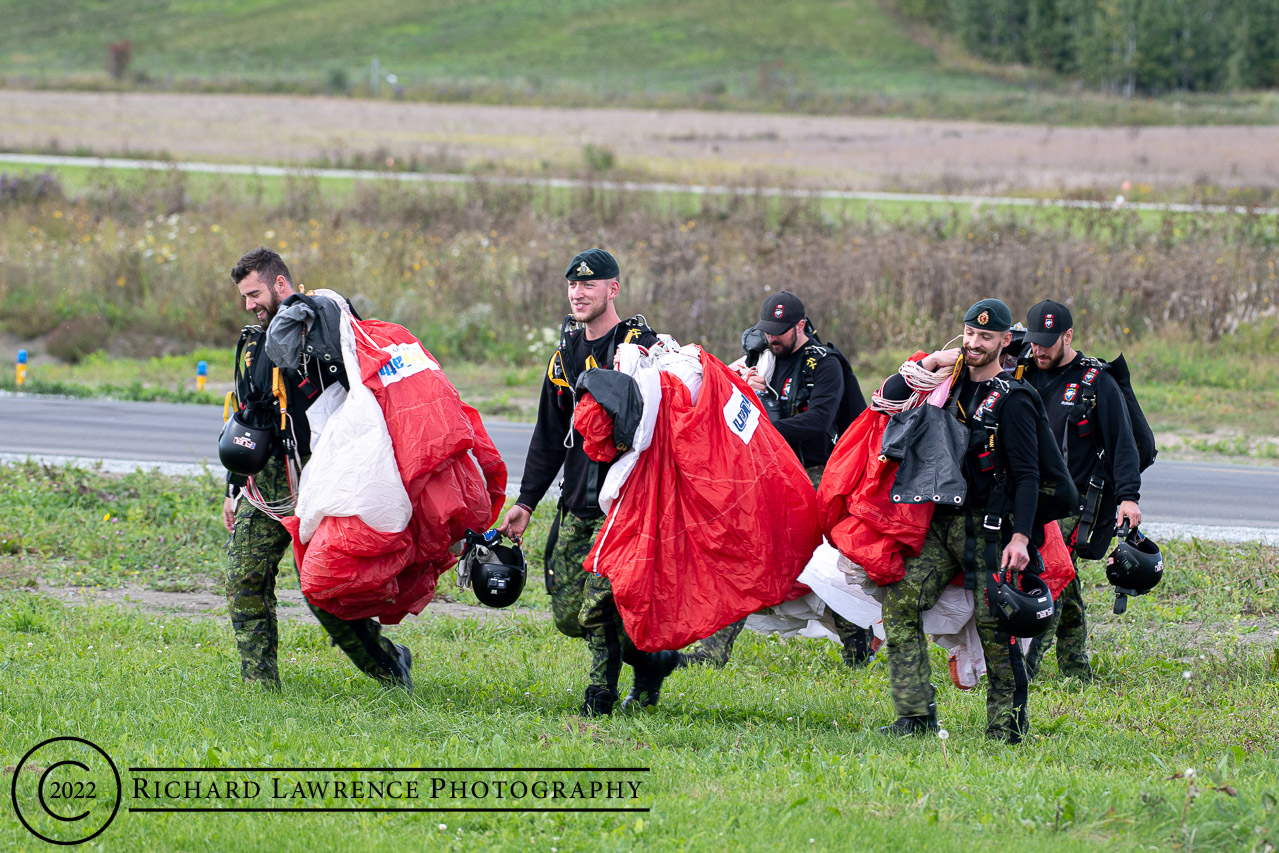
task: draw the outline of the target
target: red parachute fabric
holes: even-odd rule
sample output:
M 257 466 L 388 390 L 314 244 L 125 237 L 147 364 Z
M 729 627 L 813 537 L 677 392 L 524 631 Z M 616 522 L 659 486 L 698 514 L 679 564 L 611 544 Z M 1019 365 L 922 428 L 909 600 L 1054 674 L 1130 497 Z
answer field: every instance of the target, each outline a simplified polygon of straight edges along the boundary
M 1076 575 L 1069 549 L 1065 543 L 1059 526 L 1055 521 L 1044 524 L 1045 540 L 1044 546 L 1039 550 L 1045 566 L 1042 576 L 1055 600 L 1059 597 L 1063 589 Z
M 711 354 L 700 351 L 703 381 L 696 406 L 683 382 L 671 373 L 661 372 L 662 399 L 653 438 L 613 505 L 585 565 L 608 577 L 628 635 L 641 650 L 678 649 L 756 611 L 804 595 L 809 589 L 795 581 L 821 540 L 811 482 L 791 448 L 769 422 L 751 388 Z M 575 411 L 575 424 L 587 425 L 593 437 L 582 446 L 589 455 L 611 444 L 611 428 L 606 435 L 591 427 L 603 411 L 592 401 Z
M 613 437 L 613 422 L 602 406 L 598 403 L 592 394 L 585 392 L 574 409 L 573 426 L 584 438 L 583 448 L 590 458 L 598 462 L 611 462 L 619 455 Z
M 362 382 L 374 393 L 385 417 L 401 479 L 414 509 L 408 528 L 398 533 L 378 533 L 356 517 L 324 517 L 308 544 L 298 542 L 299 521 L 293 516 L 282 520 L 291 533 L 304 594 L 315 605 L 346 620 L 377 617 L 385 624 L 396 624 L 409 614 L 418 614 L 433 597 L 438 578 L 458 561 L 449 548 L 464 537 L 465 529 L 486 530 L 497 522 L 504 501 L 507 471 L 476 410 L 465 404 L 433 358 L 410 332 L 398 325 L 376 320 L 355 321 L 357 349 Z
M 898 466 L 896 461 L 880 459 L 884 431 L 890 419 L 890 415 L 867 408 L 845 432 L 832 452 L 817 493 L 820 526 L 832 545 L 851 561 L 863 567 L 870 579 L 881 585 L 896 582 L 904 576 L 904 557 L 919 555 L 933 514 L 934 504 L 894 504 L 890 497 Z

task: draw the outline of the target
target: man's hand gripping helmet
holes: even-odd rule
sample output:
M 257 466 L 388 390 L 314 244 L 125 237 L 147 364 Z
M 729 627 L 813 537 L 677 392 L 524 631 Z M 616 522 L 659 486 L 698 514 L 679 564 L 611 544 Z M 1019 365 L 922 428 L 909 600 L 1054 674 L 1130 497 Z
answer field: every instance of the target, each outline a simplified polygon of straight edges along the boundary
M 495 529 L 483 534 L 468 529 L 464 540 L 465 544 L 458 570 L 459 585 L 463 587 L 470 586 L 481 603 L 496 608 L 506 607 L 516 602 L 523 590 L 527 574 L 524 556 L 517 540 L 512 546 L 500 545 L 501 536 Z

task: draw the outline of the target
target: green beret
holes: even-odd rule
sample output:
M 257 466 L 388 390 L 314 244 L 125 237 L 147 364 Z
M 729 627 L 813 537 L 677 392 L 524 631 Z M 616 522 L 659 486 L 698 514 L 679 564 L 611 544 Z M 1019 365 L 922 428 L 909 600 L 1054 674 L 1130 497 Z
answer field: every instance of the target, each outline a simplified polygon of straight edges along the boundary
M 570 281 L 609 280 L 617 278 L 620 271 L 616 259 L 607 251 L 596 248 L 592 248 L 579 253 L 573 258 L 568 267 L 565 274 L 566 279 Z
M 967 310 L 964 316 L 964 324 L 984 331 L 1001 332 L 1006 331 L 1012 326 L 1012 319 L 1010 309 L 1003 301 L 993 298 L 987 298 L 979 301 Z

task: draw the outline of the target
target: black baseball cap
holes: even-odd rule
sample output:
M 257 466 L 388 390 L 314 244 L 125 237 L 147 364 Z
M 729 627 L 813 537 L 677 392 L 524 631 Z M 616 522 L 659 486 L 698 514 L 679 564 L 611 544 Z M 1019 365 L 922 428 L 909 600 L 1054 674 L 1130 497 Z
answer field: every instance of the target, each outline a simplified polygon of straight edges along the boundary
M 620 272 L 618 264 L 613 255 L 603 249 L 593 248 L 579 253 L 573 257 L 564 275 L 568 281 L 609 280 L 617 278 Z
M 1053 346 L 1062 334 L 1073 327 L 1073 318 L 1067 306 L 1053 300 L 1044 300 L 1032 307 L 1027 314 L 1027 324 L 1028 330 L 1024 339 L 1029 343 L 1041 346 Z
M 964 324 L 984 331 L 1001 332 L 1009 330 L 1012 324 L 1011 313 L 1008 307 L 1003 301 L 993 298 L 985 298 L 977 302 L 966 311 L 963 320 Z
M 762 304 L 759 321 L 755 327 L 770 335 L 780 335 L 787 332 L 806 316 L 803 303 L 796 295 L 788 291 L 781 291 L 767 297 Z

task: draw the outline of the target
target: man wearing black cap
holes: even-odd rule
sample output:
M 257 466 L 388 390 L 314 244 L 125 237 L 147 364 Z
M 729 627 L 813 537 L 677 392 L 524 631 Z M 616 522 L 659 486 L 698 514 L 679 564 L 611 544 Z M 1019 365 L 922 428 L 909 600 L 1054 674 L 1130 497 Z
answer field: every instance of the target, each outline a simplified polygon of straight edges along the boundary
M 855 380 L 846 388 L 844 367 L 835 348 L 818 340 L 801 299 L 790 291 L 781 291 L 765 298 L 755 328 L 763 332 L 776 362 L 769 382 L 753 367 L 745 379 L 758 396 L 777 405 L 768 407 L 778 414 L 769 418 L 804 466 L 815 489 L 818 485 L 838 436 L 837 416 L 847 394 L 852 397 L 846 414 L 853 419 L 865 408 L 865 401 Z M 873 632 L 832 613 L 841 642 L 843 662 L 851 667 L 864 666 L 872 657 Z M 735 640 L 746 623 L 742 620 L 697 643 L 690 652 L 687 662 L 721 667 L 727 664 Z
M 1002 375 L 1001 353 L 1011 343 L 1011 314 L 1002 300 L 982 299 L 965 312 L 962 348 L 934 352 L 921 361 L 932 372 L 961 363 L 963 368 L 952 389 L 948 408 L 971 435 L 962 470 L 968 493 L 961 508 L 937 505 L 919 556 L 905 559 L 905 577 L 886 587 L 882 613 L 893 701 L 899 719 L 878 731 L 892 735 L 924 734 L 938 730 L 926 637 L 922 631 L 921 614 L 934 606 L 953 577 L 960 572 L 975 595 L 976 618 L 987 668 L 987 737 L 1017 744 L 1028 730 L 1027 703 L 1028 680 L 1019 646 L 997 624 L 992 606 L 996 600 L 998 574 L 1007 569 L 1022 573 L 1036 558 L 1031 552 L 1042 539 L 1042 528 L 1036 538 L 1035 521 L 1040 476 L 1037 438 L 1039 413 L 1025 383 L 1012 383 Z M 912 392 L 899 374 L 883 384 L 883 397 L 906 400 Z M 987 444 L 987 412 L 995 419 L 1000 450 L 992 453 Z
M 747 382 L 760 395 L 773 394 L 780 403 L 782 419 L 773 424 L 796 452 L 816 488 L 837 438 L 836 417 L 846 392 L 853 395 L 854 417 L 866 407 L 859 387 L 845 389 L 843 368 L 838 358 L 826 356 L 832 352 L 814 335 L 801 300 L 788 290 L 765 298 L 756 328 L 764 332 L 770 349 L 776 360 L 771 379 L 767 384 L 757 370 L 748 375 Z
M 1119 385 L 1111 375 L 1073 348 L 1073 319 L 1069 308 L 1060 302 L 1043 300 L 1028 311 L 1026 340 L 1032 345 L 1032 364 L 1025 377 L 1036 389 L 1045 403 L 1051 433 L 1059 440 L 1070 474 L 1082 498 L 1087 499 L 1091 480 L 1106 484 L 1096 494 L 1101 499 L 1094 525 L 1105 526 L 1105 533 L 1125 521 L 1137 528 L 1143 518 L 1138 504 L 1141 483 L 1139 456 L 1128 411 Z M 1027 655 L 1027 668 L 1033 678 L 1056 635 L 1059 673 L 1088 681 L 1093 677 L 1086 646 L 1087 624 L 1080 583 L 1077 575 L 1061 593 L 1050 629 L 1033 640 Z M 1075 542 L 1080 514 L 1059 521 L 1066 542 L 1072 546 L 1072 558 L 1085 542 Z
M 618 344 L 631 342 L 650 347 L 658 336 L 638 317 L 622 322 L 613 303 L 620 291 L 618 263 L 609 252 L 592 248 L 576 255 L 565 272 L 571 313 L 563 319 L 560 344 L 549 363 L 540 398 L 537 420 L 526 459 L 520 494 L 499 531 L 516 539 L 527 529 L 532 513 L 563 467 L 560 502 L 546 548 L 546 583 L 556 627 L 567 636 L 585 638 L 591 651 L 590 681 L 581 710 L 584 716 L 609 715 L 617 699 L 617 688 L 622 662 L 635 668 L 635 685 L 623 705 L 655 706 L 662 681 L 680 662 L 679 652 L 646 653 L 637 649 L 627 636 L 606 578 L 586 571 L 583 564 L 605 516 L 597 499 L 610 465 L 591 460 L 583 450 L 583 438 L 572 426 L 577 377 L 590 367 L 612 369 Z

